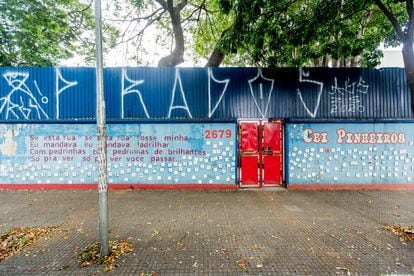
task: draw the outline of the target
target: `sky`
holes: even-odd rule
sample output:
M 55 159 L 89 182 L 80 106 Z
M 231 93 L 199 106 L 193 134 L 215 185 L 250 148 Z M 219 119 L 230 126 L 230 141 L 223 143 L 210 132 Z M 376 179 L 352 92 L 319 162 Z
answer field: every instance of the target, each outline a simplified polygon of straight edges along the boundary
M 393 49 L 383 49 L 384 56 L 381 60 L 381 65 L 378 67 L 404 67 L 404 64 L 402 56 L 402 52 L 401 48 L 395 48 Z
M 402 55 L 401 48 L 390 48 L 388 49 L 382 49 L 384 54 L 379 67 L 404 67 Z M 105 67 L 114 67 L 137 66 L 130 62 L 126 61 L 124 52 L 128 49 L 116 49 L 104 55 L 105 63 Z M 78 56 L 74 56 L 76 57 L 61 62 L 59 66 L 71 66 L 69 67 L 85 66 L 85 64 L 82 57 Z M 147 53 L 148 62 L 147 66 L 157 66 L 157 63 L 160 56 L 159 53 L 155 53 L 156 47 L 153 47 L 154 51 L 153 53 Z M 202 60 L 198 63 L 194 63 L 191 58 L 185 57 L 186 61 L 182 64 L 180 64 L 180 67 L 203 67 L 206 62 Z M 168 52 L 164 52 L 165 54 Z

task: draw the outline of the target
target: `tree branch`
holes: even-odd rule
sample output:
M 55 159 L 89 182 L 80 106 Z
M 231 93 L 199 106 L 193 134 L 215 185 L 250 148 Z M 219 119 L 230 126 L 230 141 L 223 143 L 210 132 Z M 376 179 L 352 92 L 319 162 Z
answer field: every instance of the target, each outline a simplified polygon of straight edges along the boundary
M 162 6 L 161 8 L 159 8 L 150 14 L 149 14 L 145 16 L 140 17 L 136 17 L 129 19 L 105 19 L 105 21 L 116 22 L 124 22 L 133 21 L 148 20 L 150 19 L 158 13 L 163 10 Z
M 181 11 L 183 8 L 183 4 L 187 5 L 187 0 L 180 2 L 179 6 L 175 7 L 174 6 L 173 0 L 167 0 L 167 10 L 170 16 L 174 34 L 175 46 L 173 50 L 169 55 L 164 57 L 159 60 L 158 67 L 173 67 L 183 62 L 184 60 L 183 55 L 184 57 L 184 38 L 182 26 L 181 21 Z M 161 0 L 155 0 L 158 1 L 163 1 Z
M 177 8 L 180 12 L 188 3 L 188 1 L 186 0 L 184 0 L 177 5 Z
M 196 10 L 201 9 L 207 12 L 208 13 L 215 13 L 219 12 L 219 10 L 215 10 L 209 9 L 210 8 L 205 5 L 206 0 L 202 0 L 204 1 L 202 3 L 198 5 L 193 3 L 189 3 L 188 5 L 195 7 Z
M 222 32 L 221 36 L 218 42 L 210 55 L 205 67 L 219 67 L 223 60 L 224 60 L 225 54 L 222 49 L 219 48 L 220 40 L 224 39 L 226 33 L 230 31 L 233 27 L 233 25 L 232 25 Z
M 89 9 L 91 9 L 93 2 L 93 0 L 92 0 L 87 4 L 85 4 L 85 8 L 81 10 L 72 10 L 68 13 L 69 15 L 77 13 L 81 13 L 82 14 L 88 10 Z
M 182 22 L 189 20 L 191 20 L 191 19 L 194 15 L 194 14 L 198 12 L 199 13 L 196 21 L 199 20 L 200 16 L 200 15 L 202 8 L 200 5 L 199 7 L 198 7 L 192 11 L 189 15 L 182 20 Z
M 407 34 L 409 38 L 413 38 L 414 30 L 414 22 L 413 5 L 413 0 L 406 0 L 406 7 L 408 18 L 407 30 Z
M 397 19 L 390 9 L 386 7 L 382 1 L 380 0 L 374 0 L 374 2 L 380 9 L 391 23 L 398 36 L 401 40 L 405 40 L 405 35 L 400 25 L 399 24 Z M 406 1 L 410 1 L 412 0 L 408 0 Z
M 148 21 L 147 22 L 143 28 L 137 33 L 134 35 L 130 37 L 125 40 L 124 39 L 126 33 L 125 31 L 122 37 L 121 41 L 116 44 L 117 45 L 124 43 L 126 43 L 138 37 L 140 37 L 149 26 L 156 21 L 159 21 L 166 11 L 164 10 L 156 17 L 155 17 Z
M 412 15 L 413 11 L 413 4 L 412 0 L 406 0 L 406 9 L 409 16 Z

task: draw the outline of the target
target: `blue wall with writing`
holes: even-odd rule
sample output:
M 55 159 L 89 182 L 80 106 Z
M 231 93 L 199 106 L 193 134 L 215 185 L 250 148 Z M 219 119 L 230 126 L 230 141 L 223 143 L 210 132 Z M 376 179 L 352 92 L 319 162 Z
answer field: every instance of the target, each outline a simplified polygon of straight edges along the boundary
M 286 125 L 286 178 L 288 184 L 402 184 L 414 183 L 414 123 L 343 123 L 290 123 Z
M 104 76 L 107 116 L 108 120 L 139 119 L 187 119 L 210 120 L 232 120 L 238 118 L 371 118 L 411 118 L 411 101 L 404 71 L 400 68 L 374 69 L 348 68 L 309 68 L 305 69 L 287 68 L 264 69 L 258 68 L 138 68 L 104 68 Z M 0 120 L 4 122 L 18 121 L 23 122 L 69 120 L 92 120 L 95 116 L 95 68 L 29 68 L 0 68 Z
M 108 182 L 118 184 L 237 184 L 236 123 L 177 123 L 175 124 L 109 124 L 107 145 L 108 157 Z M 90 124 L 0 124 L 0 184 L 91 184 L 97 182 L 97 160 L 96 125 Z

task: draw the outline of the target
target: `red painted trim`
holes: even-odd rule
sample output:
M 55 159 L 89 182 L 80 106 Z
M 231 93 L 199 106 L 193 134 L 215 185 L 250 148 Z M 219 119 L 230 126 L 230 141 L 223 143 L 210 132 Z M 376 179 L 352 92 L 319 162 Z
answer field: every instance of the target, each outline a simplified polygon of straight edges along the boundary
M 0 189 L 5 190 L 23 190 L 28 189 L 26 190 L 46 189 L 46 190 L 53 189 L 97 189 L 97 184 L 0 184 Z
M 108 188 L 113 190 L 124 189 L 166 189 L 170 190 L 185 189 L 191 189 L 208 190 L 213 189 L 230 190 L 234 190 L 238 189 L 238 185 L 234 184 L 108 184 Z M 0 190 L 33 190 L 37 189 L 48 190 L 56 189 L 60 190 L 77 189 L 97 189 L 97 184 L 0 184 Z
M 151 190 L 158 189 L 166 189 L 170 190 L 185 189 L 191 189 L 208 190 L 212 189 L 229 190 L 234 190 L 238 189 L 238 185 L 234 184 L 109 184 L 109 188 L 112 189 L 153 189 Z
M 314 184 L 306 185 L 290 184 L 286 186 L 288 190 L 365 190 L 363 189 L 370 190 L 414 190 L 414 184 Z
M 314 184 L 306 185 L 290 184 L 286 186 L 288 190 L 365 190 L 414 190 L 414 184 Z M 234 190 L 238 189 L 238 185 L 232 184 L 108 184 L 108 188 L 112 190 L 132 189 L 171 190 L 180 190 L 184 189 L 201 190 L 211 190 L 215 189 L 226 190 Z M 91 189 L 97 189 L 97 184 L 0 184 L 0 190 L 60 190 Z M 256 184 L 255 186 L 242 186 L 244 187 L 259 188 Z

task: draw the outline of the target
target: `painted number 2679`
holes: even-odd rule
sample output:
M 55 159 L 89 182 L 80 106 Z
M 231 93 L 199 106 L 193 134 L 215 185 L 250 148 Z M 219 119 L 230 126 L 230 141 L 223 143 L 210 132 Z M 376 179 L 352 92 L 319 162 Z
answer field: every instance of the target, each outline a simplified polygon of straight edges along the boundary
M 205 130 L 205 139 L 219 139 L 224 137 L 227 138 L 231 138 L 232 134 L 232 133 L 231 129 L 224 129 L 226 130 L 221 129 L 219 130 Z

